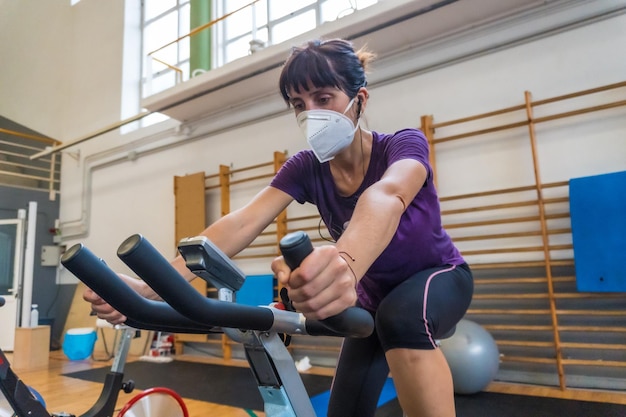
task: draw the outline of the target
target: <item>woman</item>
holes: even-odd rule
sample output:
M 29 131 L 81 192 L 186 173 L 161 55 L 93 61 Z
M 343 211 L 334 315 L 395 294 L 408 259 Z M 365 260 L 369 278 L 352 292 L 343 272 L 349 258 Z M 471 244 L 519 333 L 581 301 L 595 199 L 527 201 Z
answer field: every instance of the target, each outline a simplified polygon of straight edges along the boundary
M 328 417 L 366 417 L 374 415 L 379 395 L 390 370 L 403 411 L 410 417 L 451 417 L 455 415 L 452 378 L 444 357 L 435 340 L 450 331 L 466 312 L 472 298 L 473 284 L 471 272 L 442 226 L 438 200 L 428 159 L 428 144 L 422 133 L 414 129 L 401 130 L 391 135 L 363 130 L 360 120 L 370 98 L 366 87 L 366 69 L 373 55 L 363 50 L 355 52 L 351 44 L 345 40 L 311 41 L 301 48 L 294 48 L 283 68 L 279 82 L 281 95 L 294 108 L 296 120 L 312 149 L 299 152 L 287 161 L 269 185 L 244 207 L 220 219 L 202 232 L 229 256 L 233 256 L 249 245 L 293 200 L 316 204 L 333 243 L 319 246 L 292 272 L 280 257 L 273 261 L 272 268 L 279 282 L 287 288 L 294 307 L 310 318 L 321 319 L 334 315 L 357 303 L 375 316 L 376 331 L 367 339 L 346 339 L 343 344 L 332 389 Z M 121 324 L 125 318 L 89 289 L 83 294 L 99 317 Z M 129 277 L 124 277 L 139 292 L 150 299 L 157 297 L 146 285 Z M 188 280 L 194 277 L 185 267 L 183 259 L 179 256 L 172 263 Z

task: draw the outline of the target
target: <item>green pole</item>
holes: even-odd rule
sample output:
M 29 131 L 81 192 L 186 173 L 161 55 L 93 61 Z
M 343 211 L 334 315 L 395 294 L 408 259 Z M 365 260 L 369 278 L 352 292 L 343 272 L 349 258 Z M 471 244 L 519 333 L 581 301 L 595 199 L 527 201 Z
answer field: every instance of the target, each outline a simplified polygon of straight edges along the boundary
M 196 69 L 201 69 L 207 71 L 211 69 L 211 26 L 195 34 L 190 37 L 190 78 Z M 191 0 L 190 3 L 190 31 L 211 21 L 212 0 Z

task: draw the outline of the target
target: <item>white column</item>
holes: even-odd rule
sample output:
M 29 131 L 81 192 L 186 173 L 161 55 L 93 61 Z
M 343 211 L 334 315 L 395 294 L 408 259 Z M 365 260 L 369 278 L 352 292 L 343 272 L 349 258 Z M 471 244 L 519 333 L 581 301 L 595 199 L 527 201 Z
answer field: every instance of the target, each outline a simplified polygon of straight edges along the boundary
M 35 242 L 36 232 L 37 208 L 37 202 L 29 202 L 27 224 L 26 243 L 24 261 L 24 271 L 22 283 L 21 306 L 21 327 L 30 327 L 30 315 L 32 300 L 33 281 L 34 269 Z

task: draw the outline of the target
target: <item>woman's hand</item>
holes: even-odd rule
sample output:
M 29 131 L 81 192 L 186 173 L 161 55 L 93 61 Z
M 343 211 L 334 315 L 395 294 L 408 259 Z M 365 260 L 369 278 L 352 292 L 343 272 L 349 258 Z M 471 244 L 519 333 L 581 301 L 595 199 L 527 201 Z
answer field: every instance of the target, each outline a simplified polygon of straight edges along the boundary
M 356 289 L 356 278 L 345 260 L 334 246 L 329 245 L 314 248 L 313 252 L 304 259 L 300 266 L 292 272 L 285 263 L 283 257 L 276 258 L 272 263 L 272 269 L 276 276 L 279 284 L 287 288 L 289 297 L 297 311 L 302 312 L 307 318 L 316 319 L 323 319 L 340 313 L 349 307 L 354 306 L 357 300 Z
M 122 324 L 127 320 L 126 316 L 116 310 L 90 288 L 86 288 L 83 294 L 83 299 L 92 304 L 92 311 L 96 313 L 98 318 L 101 318 L 114 325 L 118 324 Z M 123 274 L 117 274 L 128 286 L 141 295 L 145 296 L 150 290 L 148 286 L 142 281 Z

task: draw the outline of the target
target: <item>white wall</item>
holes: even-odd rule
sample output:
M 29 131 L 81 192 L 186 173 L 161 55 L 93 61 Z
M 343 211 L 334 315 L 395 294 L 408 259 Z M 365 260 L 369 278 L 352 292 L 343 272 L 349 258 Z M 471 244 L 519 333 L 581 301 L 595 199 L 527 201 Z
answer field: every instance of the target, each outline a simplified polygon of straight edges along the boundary
M 121 101 L 122 52 L 124 28 L 123 12 L 124 0 L 98 1 L 90 0 L 78 2 L 75 6 L 70 6 L 70 0 L 26 1 L 0 0 L 0 55 L 2 59 L 2 73 L 0 77 L 0 113 L 5 117 L 50 137 L 63 141 L 71 140 L 119 120 Z
M 530 91 L 534 100 L 540 100 L 626 80 L 626 15 L 497 52 L 373 90 L 368 113 L 373 129 L 392 130 L 400 126 L 419 126 L 419 115 L 433 114 L 435 122 L 446 121 L 492 111 L 524 103 L 524 91 Z M 625 109 L 620 110 L 597 113 L 590 118 L 602 122 L 579 125 L 576 129 L 583 129 L 575 136 L 562 137 L 547 128 L 572 123 L 572 119 L 536 127 L 540 145 L 540 156 L 542 181 L 550 182 L 574 177 L 626 169 L 626 136 L 617 132 L 626 130 Z M 511 186 L 533 183 L 531 155 L 515 152 L 515 148 L 528 149 L 528 130 L 522 127 L 518 141 L 496 143 L 492 140 L 463 141 L 438 146 L 439 187 L 442 195 L 452 195 L 489 189 L 507 184 Z M 553 106 L 536 109 L 535 116 L 567 110 Z M 613 101 L 623 100 L 625 88 L 612 92 Z M 454 133 L 453 130 L 439 129 L 436 136 L 441 137 Z M 586 148 L 591 146 L 599 158 L 590 158 Z M 589 105 L 596 98 L 591 98 L 576 105 Z M 524 113 L 520 112 L 514 121 L 525 120 Z M 393 110 L 389 111 L 389 103 L 393 103 Z M 577 118 L 578 123 L 589 118 Z M 470 142 L 476 145 L 468 148 Z
M 62 135 L 64 111 L 70 79 L 67 75 L 70 50 L 68 46 L 72 28 L 69 2 L 53 1 L 47 2 L 0 0 L 0 57 L 2 57 L 2 68 L 0 78 L 0 113 L 5 117 L 41 133 L 56 138 Z M 68 7 L 61 7 L 62 2 Z
M 288 150 L 291 155 L 304 146 L 292 116 L 286 113 L 273 118 L 214 135 L 181 141 L 168 123 L 121 137 L 114 131 L 69 150 L 81 149 L 79 161 L 63 156 L 61 220 L 69 223 L 87 216 L 88 235 L 70 239 L 66 243 L 83 242 L 117 270 L 125 269 L 114 255 L 120 242 L 132 233 L 143 233 L 165 254 L 172 254 L 174 235 L 174 209 L 173 176 L 202 171 L 216 173 L 220 164 L 232 164 L 235 168 L 270 161 L 274 150 Z M 384 131 L 419 125 L 420 115 L 433 114 L 440 121 L 461 117 L 523 103 L 523 91 L 530 90 L 536 100 L 625 80 L 626 15 L 620 16 L 521 45 L 395 82 L 372 86 L 367 118 L 369 128 Z M 72 26 L 73 65 L 59 65 L 72 76 L 67 80 L 56 66 L 47 77 L 41 69 L 31 86 L 25 77 L 16 80 L 35 101 L 40 100 L 48 105 L 34 106 L 28 100 L 8 107 L 3 99 L 0 110 L 6 117 L 19 116 L 19 122 L 38 129 L 49 125 L 42 121 L 42 109 L 50 107 L 55 111 L 73 113 L 60 125 L 53 125 L 52 133 L 71 132 L 71 138 L 87 133 L 119 118 L 120 94 L 122 1 L 81 0 L 72 13 L 49 6 Z M 626 169 L 626 119 L 622 108 L 595 116 L 601 123 L 577 122 L 576 130 L 580 135 L 572 136 L 552 126 L 539 127 L 542 177 L 545 182 Z M 521 132 L 519 139 L 500 143 L 482 141 L 453 145 L 439 153 L 440 190 L 443 196 L 491 188 L 502 183 L 532 183 L 532 173 L 527 170 L 531 156 L 515 152 L 527 145 L 525 132 Z M 33 49 L 59 50 L 56 42 L 39 43 L 40 38 L 29 43 Z M 19 16 L 40 15 L 30 7 L 12 6 Z M 3 89 L 9 76 L 17 78 L 18 69 L 12 68 L 12 72 L 0 74 Z M 130 148 L 139 156 L 138 160 L 127 159 Z M 57 83 L 68 85 L 61 92 L 52 87 Z M 91 192 L 89 199 L 82 198 L 85 185 Z M 270 266 L 252 266 L 254 274 Z M 147 151 L 158 145 L 165 147 L 162 151 Z M 20 57 L 17 50 L 9 50 L 11 57 Z M 593 153 L 585 146 L 592 141 Z M 238 197 L 233 208 L 243 199 Z M 62 111 L 60 103 L 67 103 Z

